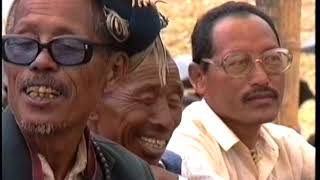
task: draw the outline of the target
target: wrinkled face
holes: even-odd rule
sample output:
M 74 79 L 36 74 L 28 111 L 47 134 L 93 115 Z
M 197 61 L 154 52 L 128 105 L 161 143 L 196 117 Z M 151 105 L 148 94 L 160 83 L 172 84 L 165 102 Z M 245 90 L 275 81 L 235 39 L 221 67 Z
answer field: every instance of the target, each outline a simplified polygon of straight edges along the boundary
M 227 124 L 255 125 L 274 120 L 279 110 L 283 95 L 284 83 L 284 74 L 272 75 L 268 75 L 261 64 L 256 63 L 254 68 L 246 77 L 235 78 L 228 75 L 221 67 L 210 64 L 208 72 L 204 74 L 205 90 L 204 97 L 208 103 L 215 111 Z M 216 53 L 212 60 L 221 62 L 223 57 L 234 52 L 248 52 L 256 57 L 267 50 L 278 47 L 276 36 L 266 22 L 257 16 L 250 15 L 247 17 L 228 17 L 224 18 L 217 23 L 212 33 L 215 38 Z
M 107 92 L 105 98 L 104 104 L 100 106 L 98 111 L 99 115 L 99 120 L 97 126 L 98 133 L 121 144 L 132 152 L 136 154 L 151 164 L 157 164 L 161 157 L 174 130 L 180 124 L 182 109 L 182 99 L 183 93 L 182 84 L 180 80 L 178 70 L 172 59 L 169 64 L 169 72 L 167 75 L 167 84 L 161 88 L 158 72 L 158 67 L 154 61 L 150 59 L 146 59 L 134 72 L 130 73 L 127 79 L 119 83 L 117 87 Z
M 101 76 L 109 71 L 105 58 L 101 50 L 94 50 L 91 61 L 87 64 L 70 67 L 64 67 L 59 65 L 54 62 L 45 48 L 36 58 L 34 62 L 28 66 L 19 66 L 8 63 L 5 63 L 5 71 L 8 78 L 9 104 L 20 127 L 24 131 L 31 133 L 48 134 L 65 130 L 71 131 L 74 128 L 84 128 L 89 114 L 98 101 L 103 92 L 103 88 L 105 85 L 105 76 Z M 80 37 L 89 41 L 99 43 L 98 38 L 94 31 L 92 2 L 87 0 L 22 0 L 18 5 L 16 13 L 16 22 L 10 34 L 15 35 L 32 38 L 42 43 L 46 43 L 55 38 L 62 35 L 66 35 L 74 37 Z

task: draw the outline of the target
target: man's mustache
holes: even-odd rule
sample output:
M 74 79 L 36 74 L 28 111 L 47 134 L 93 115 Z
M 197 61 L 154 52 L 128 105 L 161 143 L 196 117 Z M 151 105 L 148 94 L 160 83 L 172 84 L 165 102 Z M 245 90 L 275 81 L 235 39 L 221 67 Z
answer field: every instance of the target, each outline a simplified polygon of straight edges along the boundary
M 64 84 L 64 83 L 57 79 L 52 75 L 48 73 L 41 73 L 43 74 L 38 74 L 33 76 L 33 77 L 26 79 L 23 80 L 20 85 L 20 89 L 24 90 L 32 86 L 45 86 L 50 87 L 60 92 L 61 94 L 61 95 L 65 96 L 69 95 L 68 86 Z
M 279 95 L 278 91 L 273 88 L 266 86 L 259 86 L 247 92 L 243 95 L 243 100 L 244 102 L 249 101 L 253 99 L 267 97 L 271 98 L 278 99 Z

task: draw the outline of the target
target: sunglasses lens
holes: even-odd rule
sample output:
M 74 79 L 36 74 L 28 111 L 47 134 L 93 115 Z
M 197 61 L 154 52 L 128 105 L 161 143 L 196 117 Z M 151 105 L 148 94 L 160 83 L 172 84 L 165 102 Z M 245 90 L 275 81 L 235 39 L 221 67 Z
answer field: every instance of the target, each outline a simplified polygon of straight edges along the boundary
M 10 38 L 3 40 L 2 49 L 3 47 L 4 56 L 4 60 L 11 63 L 22 65 L 27 65 L 31 63 L 36 57 L 38 52 L 38 43 L 34 40 L 28 38 L 16 37 L 10 37 Z
M 58 63 L 64 65 L 74 65 L 81 64 L 85 63 L 86 59 L 86 54 L 89 47 L 89 45 L 82 41 L 77 39 L 67 38 L 63 38 L 59 39 L 56 39 L 52 44 L 52 48 L 51 48 L 53 56 Z

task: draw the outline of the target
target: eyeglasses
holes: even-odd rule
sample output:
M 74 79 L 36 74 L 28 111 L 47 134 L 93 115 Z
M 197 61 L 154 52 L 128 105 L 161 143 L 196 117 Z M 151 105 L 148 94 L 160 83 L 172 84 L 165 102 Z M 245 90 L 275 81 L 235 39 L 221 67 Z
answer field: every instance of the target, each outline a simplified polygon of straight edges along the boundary
M 206 59 L 205 57 L 202 61 L 210 64 L 214 64 L 223 67 L 224 71 L 231 76 L 236 78 L 245 76 L 250 73 L 255 66 L 255 62 L 262 63 L 263 67 L 267 74 L 280 74 L 286 71 L 290 66 L 292 62 L 292 54 L 287 49 L 281 48 L 277 48 L 268 50 L 258 57 L 257 58 L 248 53 L 242 52 L 234 53 L 227 55 L 223 58 L 222 62 L 220 63 L 211 59 Z
M 2 37 L 2 44 L 3 60 L 7 62 L 19 65 L 27 66 L 31 64 L 42 51 L 43 49 L 47 49 L 50 55 L 55 62 L 60 65 L 67 66 L 72 66 L 84 64 L 88 63 L 91 59 L 93 52 L 93 48 L 96 46 L 106 46 L 106 44 L 98 44 L 87 41 L 80 38 L 63 36 L 55 39 L 47 43 L 43 44 L 34 39 L 25 37 L 9 35 Z

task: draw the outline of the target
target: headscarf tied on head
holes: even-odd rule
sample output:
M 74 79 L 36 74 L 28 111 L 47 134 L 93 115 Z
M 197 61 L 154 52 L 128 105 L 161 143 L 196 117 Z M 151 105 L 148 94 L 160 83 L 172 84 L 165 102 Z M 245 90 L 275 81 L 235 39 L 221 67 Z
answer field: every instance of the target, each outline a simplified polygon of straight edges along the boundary
M 168 21 L 157 9 L 155 5 L 157 1 L 153 2 L 149 1 L 149 6 L 138 7 L 138 1 L 147 1 L 145 0 L 104 0 L 104 11 L 106 27 L 111 36 L 119 43 L 123 45 L 124 49 L 130 58 L 130 66 L 129 70 L 133 71 L 145 58 L 149 54 L 153 51 L 155 55 L 154 61 L 155 60 L 159 68 L 159 77 L 162 85 L 166 85 L 166 76 L 168 68 L 166 51 L 160 36 L 160 30 L 168 25 Z

